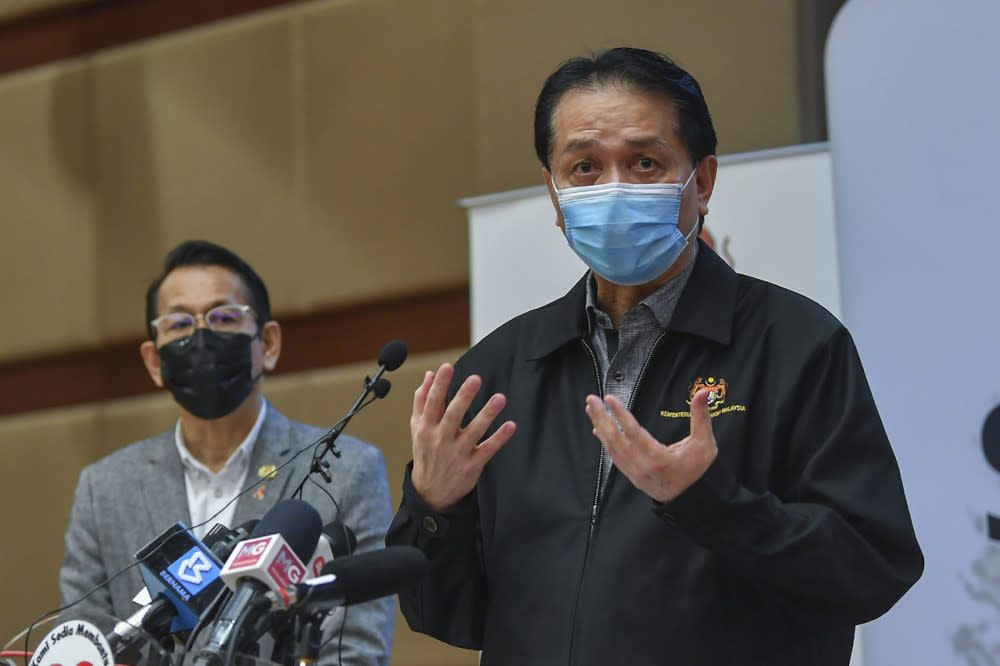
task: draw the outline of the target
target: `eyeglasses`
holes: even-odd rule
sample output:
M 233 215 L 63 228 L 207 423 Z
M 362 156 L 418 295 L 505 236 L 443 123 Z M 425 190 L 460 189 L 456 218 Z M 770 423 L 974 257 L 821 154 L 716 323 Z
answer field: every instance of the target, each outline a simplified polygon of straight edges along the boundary
M 209 329 L 219 332 L 243 332 L 246 328 L 248 322 L 255 320 L 255 315 L 250 306 L 239 304 L 227 304 L 212 308 L 206 313 L 196 315 L 184 312 L 178 312 L 166 314 L 151 321 L 150 325 L 155 332 L 158 341 L 173 341 L 185 338 L 193 334 L 197 327 L 197 319 L 201 318 Z

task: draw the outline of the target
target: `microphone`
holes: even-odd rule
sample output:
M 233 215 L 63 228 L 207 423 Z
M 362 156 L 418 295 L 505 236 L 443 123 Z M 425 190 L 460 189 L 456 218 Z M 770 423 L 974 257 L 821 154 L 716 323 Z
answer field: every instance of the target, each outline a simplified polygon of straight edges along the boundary
M 271 616 L 275 619 L 271 633 L 274 638 L 274 648 L 271 658 L 273 662 L 300 665 L 311 664 L 318 658 L 320 646 L 320 628 L 325 612 L 307 616 L 291 617 L 284 613 L 277 613 Z M 308 567 L 310 578 L 322 575 L 323 569 L 336 558 L 349 557 L 353 552 L 357 543 L 356 535 L 348 526 L 338 520 L 334 520 L 323 527 L 323 531 Z
M 309 504 L 301 500 L 287 499 L 276 504 L 260 521 L 249 538 L 237 545 L 218 576 L 235 593 L 219 614 L 207 644 L 195 660 L 195 666 L 223 666 L 236 650 L 245 649 L 267 630 L 266 623 L 260 621 L 271 605 L 263 593 L 298 583 L 306 577 L 307 570 L 303 560 L 309 560 L 319 540 L 322 524 L 318 512 Z
M 229 558 L 238 543 L 248 538 L 261 520 L 255 518 L 247 521 L 232 529 L 226 527 L 220 523 L 216 523 L 205 536 L 202 542 L 223 562 Z
M 402 341 L 397 339 L 389 342 L 382 348 L 376 360 L 380 366 L 384 367 L 386 371 L 393 371 L 399 368 L 405 360 L 408 352 L 407 345 Z
M 378 400 L 383 398 L 387 395 L 391 388 L 391 384 L 388 379 L 381 377 L 372 383 L 372 392 Z
M 126 619 L 121 621 L 105 636 L 117 657 L 146 632 L 160 642 L 169 635 L 189 630 L 196 624 L 199 616 L 205 612 L 223 586 L 218 577 L 222 560 L 227 559 L 237 542 L 245 538 L 259 520 L 248 521 L 232 530 L 218 523 L 205 535 L 204 541 L 197 540 L 182 523 L 177 523 L 136 553 L 148 595 L 156 591 L 157 596 Z M 179 591 L 169 579 L 181 587 Z
M 423 552 L 413 546 L 391 546 L 380 550 L 370 551 L 334 560 L 324 568 L 321 576 L 290 586 L 268 592 L 264 595 L 272 609 L 296 609 L 304 607 L 309 611 L 321 606 L 327 608 L 352 605 L 394 594 L 406 587 L 415 583 L 425 574 L 429 564 Z
M 352 530 L 342 522 L 335 520 L 324 526 L 315 550 L 307 566 L 310 576 L 315 577 L 321 575 L 322 569 L 335 558 L 348 556 L 353 552 L 357 542 L 356 537 Z

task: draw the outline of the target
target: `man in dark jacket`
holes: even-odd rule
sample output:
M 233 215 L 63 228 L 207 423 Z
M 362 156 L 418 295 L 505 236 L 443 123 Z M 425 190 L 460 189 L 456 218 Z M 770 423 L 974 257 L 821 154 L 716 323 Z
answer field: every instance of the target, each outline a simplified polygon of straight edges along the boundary
M 696 81 L 662 54 L 625 48 L 567 62 L 547 79 L 536 106 L 535 141 L 544 177 L 569 244 L 591 269 L 565 297 L 504 324 L 452 366 L 429 372 L 416 392 L 411 423 L 414 457 L 405 477 L 403 501 L 386 542 L 418 545 L 435 564 L 424 582 L 399 596 L 410 627 L 459 646 L 482 649 L 482 664 L 831 665 L 848 665 L 855 626 L 884 614 L 919 577 L 924 563 L 911 524 L 897 466 L 850 335 L 832 315 L 802 296 L 732 271 L 709 247 L 696 241 L 716 179 L 716 137 L 704 98 Z

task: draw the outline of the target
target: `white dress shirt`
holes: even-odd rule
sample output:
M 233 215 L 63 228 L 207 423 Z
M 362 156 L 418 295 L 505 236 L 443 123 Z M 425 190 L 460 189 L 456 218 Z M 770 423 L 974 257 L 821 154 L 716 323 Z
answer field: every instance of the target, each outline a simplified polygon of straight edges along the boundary
M 200 540 L 217 522 L 231 528 L 236 508 L 235 497 L 245 486 L 251 455 L 267 411 L 267 401 L 263 400 L 256 421 L 247 436 L 230 457 L 218 473 L 213 472 L 191 454 L 185 444 L 179 419 L 175 428 L 175 441 L 183 464 L 188 505 L 194 533 Z

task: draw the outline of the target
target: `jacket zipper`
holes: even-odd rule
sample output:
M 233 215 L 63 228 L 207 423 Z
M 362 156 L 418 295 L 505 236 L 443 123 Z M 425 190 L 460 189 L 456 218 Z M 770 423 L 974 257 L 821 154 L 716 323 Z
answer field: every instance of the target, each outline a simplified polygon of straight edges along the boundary
M 642 381 L 651 359 L 659 343 L 665 335 L 665 331 L 661 331 L 651 346 L 642 366 L 639 374 L 631 392 L 626 408 L 631 411 L 637 391 Z
M 596 523 L 597 513 L 600 499 L 604 464 L 603 446 L 600 446 L 597 482 L 593 500 L 587 541 L 585 547 L 583 564 L 581 568 L 577 590 L 577 594 L 573 612 L 568 662 L 570 666 L 574 663 L 575 642 L 576 634 L 576 615 L 579 608 L 581 589 L 589 555 L 590 546 Z M 595 353 L 585 339 L 581 339 L 582 343 L 592 360 L 599 397 L 603 390 L 603 383 L 598 362 Z
M 589 552 L 596 524 L 601 495 L 605 457 L 602 445 L 600 451 L 596 487 L 591 512 L 588 536 L 585 548 L 584 557 L 577 588 L 577 596 L 573 614 L 571 639 L 569 651 L 569 662 L 570 666 L 574 663 L 575 642 L 576 634 L 576 614 L 579 608 L 582 585 L 589 556 Z M 635 396 L 655 350 L 666 332 L 661 332 L 654 341 L 645 359 L 629 398 L 627 409 L 631 411 Z M 598 396 L 602 398 L 603 386 L 600 369 L 595 353 L 585 339 L 580 340 L 591 357 L 598 389 Z

